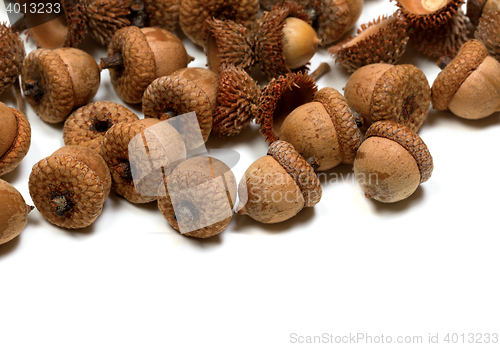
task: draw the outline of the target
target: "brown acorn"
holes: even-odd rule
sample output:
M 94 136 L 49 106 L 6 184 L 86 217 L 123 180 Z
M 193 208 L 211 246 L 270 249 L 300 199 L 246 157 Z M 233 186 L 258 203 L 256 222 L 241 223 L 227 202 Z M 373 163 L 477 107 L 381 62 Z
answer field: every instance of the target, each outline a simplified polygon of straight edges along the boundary
M 223 20 L 232 20 L 246 27 L 250 28 L 256 21 L 259 9 L 259 0 L 182 0 L 179 13 L 179 23 L 182 30 L 191 41 L 200 46 L 204 45 L 205 20 L 212 18 Z
M 477 26 L 482 15 L 491 12 L 500 11 L 500 1 L 496 0 L 467 0 L 467 15 L 473 25 Z
M 7 243 L 19 235 L 26 225 L 28 214 L 32 211 L 33 207 L 26 204 L 24 199 L 17 189 L 5 181 L 0 179 L 0 206 L 2 207 L 0 210 L 0 245 Z
M 486 13 L 482 15 L 476 30 L 475 34 L 475 38 L 482 43 L 487 49 L 490 55 L 499 61 L 500 61 L 500 10 Z
M 100 84 L 100 73 L 99 68 L 92 56 L 85 52 L 74 48 L 61 48 L 56 50 L 40 49 L 31 52 L 24 61 L 22 71 L 22 88 L 27 101 L 44 121 L 50 123 L 56 123 L 64 121 L 74 108 L 87 104 L 96 94 Z
M 0 94 L 11 87 L 16 83 L 19 84 L 18 79 L 20 74 L 23 61 L 26 55 L 24 45 L 20 38 L 18 33 L 14 33 L 11 27 L 6 25 L 7 24 L 0 23 L 0 57 L 1 55 L 0 64 Z
M 100 153 L 110 170 L 113 182 L 112 189 L 119 195 L 131 202 L 137 204 L 155 201 L 157 197 L 157 191 L 164 174 L 169 175 L 175 165 L 186 158 L 186 149 L 181 135 L 170 125 L 157 119 L 143 119 L 130 123 L 120 123 L 110 128 L 106 133 L 102 142 Z
M 396 5 L 399 7 L 402 14 L 409 22 L 411 27 L 426 29 L 443 25 L 454 15 L 464 2 L 463 0 L 396 0 Z
M 179 22 L 179 15 L 181 0 L 143 0 L 145 6 L 145 10 L 148 16 L 149 22 L 149 26 L 154 27 L 158 27 L 171 32 L 175 31 L 178 26 Z
M 134 113 L 124 106 L 112 102 L 104 101 L 89 104 L 80 108 L 75 111 L 66 119 L 63 130 L 63 137 L 65 145 L 76 145 L 88 147 L 99 153 L 102 141 L 106 132 L 113 126 L 120 123 L 130 123 L 140 119 Z
M 383 64 L 371 64 L 362 67 L 353 73 L 349 79 L 344 90 L 344 96 L 349 105 L 361 117 L 362 128 L 367 129 L 372 123 L 382 120 L 392 119 L 407 126 L 415 132 L 419 129 L 426 117 L 430 104 L 431 93 L 427 78 L 421 70 L 410 64 L 397 65 Z
M 119 97 L 124 101 L 130 103 L 140 103 L 147 86 L 157 78 L 168 75 L 187 66 L 193 58 L 188 55 L 183 44 L 174 34 L 159 28 L 148 28 L 126 27 L 117 31 L 113 37 L 108 48 L 108 57 L 101 59 L 101 69 L 109 69 L 112 84 Z
M 209 157 L 195 157 L 180 163 L 169 176 L 165 178 L 158 191 L 158 205 L 162 214 L 172 227 L 184 235 L 199 238 L 207 238 L 218 234 L 224 230 L 230 222 L 237 192 L 237 184 L 234 175 L 226 164 L 217 159 Z
M 55 152 L 50 156 L 41 160 L 33 166 L 29 179 L 29 191 L 36 207 L 46 220 L 55 225 L 71 229 L 83 228 L 92 224 L 102 212 L 103 205 L 110 192 L 111 180 L 109 169 L 101 156 L 89 148 L 80 146 L 65 146 Z
M 0 176 L 8 173 L 15 169 L 26 155 L 29 150 L 31 142 L 31 129 L 30 124 L 26 116 L 16 109 L 7 107 L 6 105 L 0 102 L 0 128 L 2 131 L 2 135 L 0 139 Z
M 329 48 L 327 51 L 335 57 L 335 61 L 348 70 L 348 72 L 353 72 L 362 66 L 377 63 L 385 63 L 392 64 L 398 61 L 405 51 L 409 38 L 407 30 L 407 24 L 398 13 L 388 17 L 384 16 L 361 26 L 357 31 L 358 35 L 354 37 L 350 37 L 338 44 Z

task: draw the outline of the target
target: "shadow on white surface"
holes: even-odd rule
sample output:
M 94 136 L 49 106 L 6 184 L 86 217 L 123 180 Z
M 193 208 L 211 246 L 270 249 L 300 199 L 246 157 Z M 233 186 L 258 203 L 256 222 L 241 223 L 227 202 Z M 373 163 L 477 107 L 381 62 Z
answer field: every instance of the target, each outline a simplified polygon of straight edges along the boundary
M 0 262 L 5 257 L 9 255 L 16 250 L 20 243 L 20 239 L 22 235 L 21 233 L 20 235 L 15 238 L 12 240 L 2 245 L 0 245 Z
M 377 201 L 372 199 L 371 201 L 375 207 L 376 211 L 380 216 L 389 215 L 399 215 L 403 212 L 408 210 L 417 205 L 422 204 L 425 197 L 425 186 L 420 185 L 412 195 L 406 199 L 398 202 L 392 203 L 385 203 Z
M 237 215 L 233 217 L 234 221 L 232 231 L 237 232 L 244 232 L 248 230 L 262 230 L 271 233 L 293 232 L 299 229 L 304 230 L 307 226 L 307 224 L 311 222 L 315 215 L 315 209 L 313 208 L 306 207 L 292 218 L 281 223 L 269 224 L 261 223 L 246 215 Z
M 489 116 L 482 119 L 474 120 L 466 119 L 459 117 L 455 115 L 450 111 L 439 111 L 431 109 L 428 114 L 424 125 L 430 125 L 434 126 L 439 124 L 441 122 L 454 122 L 458 124 L 479 130 L 480 129 L 487 128 L 496 125 L 500 125 L 500 112 L 496 112 Z

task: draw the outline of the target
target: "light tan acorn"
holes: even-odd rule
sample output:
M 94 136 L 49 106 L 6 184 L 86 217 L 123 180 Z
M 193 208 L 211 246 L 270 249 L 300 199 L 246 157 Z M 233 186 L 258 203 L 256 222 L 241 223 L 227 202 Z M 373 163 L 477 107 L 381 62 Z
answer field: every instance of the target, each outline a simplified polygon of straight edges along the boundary
M 193 58 L 188 55 L 183 44 L 174 34 L 159 28 L 148 28 L 126 27 L 117 31 L 113 37 L 108 48 L 108 57 L 101 59 L 101 69 L 109 69 L 112 84 L 119 97 L 124 101 L 130 103 L 140 103 L 147 86 L 157 78 L 168 75 L 178 70 L 186 67 Z
M 24 45 L 20 38 L 18 33 L 14 33 L 11 27 L 3 23 L 0 23 L 0 57 L 1 55 L 0 64 L 0 94 L 11 87 L 16 83 L 19 84 L 18 79 L 21 72 L 22 63 L 26 55 Z
M 33 166 L 29 179 L 29 192 L 36 207 L 46 220 L 57 226 L 72 229 L 84 228 L 92 224 L 102 212 L 104 202 L 110 193 L 111 183 L 110 171 L 101 156 L 89 148 L 81 146 L 65 146 L 55 152 L 50 156 L 41 160 Z
M 371 64 L 362 67 L 353 73 L 349 79 L 344 90 L 344 96 L 349 105 L 360 117 L 362 128 L 366 129 L 373 123 L 377 121 L 391 119 L 407 126 L 415 132 L 419 129 L 426 117 L 430 104 L 431 93 L 427 78 L 421 70 L 410 64 L 397 65 L 383 64 Z
M 0 245 L 7 243 L 17 237 L 23 230 L 27 222 L 28 214 L 32 211 L 33 207 L 26 204 L 24 199 L 18 190 L 7 182 L 0 179 L 0 207 L 1 205 L 0 214 Z
M 158 191 L 158 205 L 162 214 L 172 227 L 184 235 L 199 238 L 207 238 L 218 234 L 226 228 L 232 217 L 232 209 L 236 200 L 237 184 L 234 175 L 227 165 L 217 159 L 209 157 L 195 157 L 180 163 L 169 176 L 165 178 Z
M 294 148 L 291 144 L 283 141 L 275 141 L 270 145 L 267 156 L 260 158 L 247 169 L 238 186 L 239 203 L 237 214 L 245 214 L 262 223 L 278 223 L 290 219 L 300 212 L 305 207 L 313 207 L 320 201 L 322 194 L 322 189 L 318 178 L 313 168 Z
M 124 106 L 108 101 L 91 103 L 76 110 L 66 119 L 63 130 L 63 137 L 65 145 L 78 145 L 88 147 L 99 153 L 102 141 L 106 132 L 113 126 L 120 123 L 130 123 L 140 119 L 134 113 Z
M 433 160 L 427 147 L 420 137 L 408 127 L 390 120 L 384 120 L 372 124 L 366 133 L 365 138 L 358 151 L 354 163 L 354 174 L 364 193 L 367 198 L 387 203 L 397 202 L 407 198 L 417 189 L 420 184 L 426 182 L 431 176 L 433 169 Z
M 500 11 L 500 0 L 467 0 L 467 14 L 472 24 L 477 26 L 482 15 L 486 14 L 491 12 Z
M 461 6 L 465 0 L 396 0 L 397 4 L 402 14 L 409 22 L 411 27 L 426 29 L 428 28 L 440 26 L 447 22 L 457 11 Z
M 500 61 L 500 10 L 485 13 L 481 17 L 475 33 L 475 38 L 482 43 L 487 49 L 490 55 L 496 59 L 496 60 Z
M 7 107 L 6 105 L 0 102 L 0 128 L 2 132 L 0 139 L 0 176 L 8 173 L 12 171 L 18 166 L 29 150 L 31 142 L 31 129 L 30 124 L 26 116 L 16 109 Z
M 432 86 L 432 101 L 433 107 L 437 110 L 449 110 L 456 115 L 462 118 L 471 119 L 479 119 L 484 118 L 496 112 L 500 111 L 500 63 L 488 54 L 486 47 L 480 42 L 476 40 L 469 40 L 462 47 L 454 59 L 443 58 L 440 62 L 440 67 L 444 68 L 437 76 Z
M 99 68 L 92 56 L 85 52 L 74 48 L 61 48 L 56 50 L 40 49 L 31 52 L 24 61 L 22 69 L 22 88 L 27 101 L 44 121 L 50 123 L 56 123 L 64 121 L 74 108 L 87 104 L 96 94 L 100 84 L 100 73 Z

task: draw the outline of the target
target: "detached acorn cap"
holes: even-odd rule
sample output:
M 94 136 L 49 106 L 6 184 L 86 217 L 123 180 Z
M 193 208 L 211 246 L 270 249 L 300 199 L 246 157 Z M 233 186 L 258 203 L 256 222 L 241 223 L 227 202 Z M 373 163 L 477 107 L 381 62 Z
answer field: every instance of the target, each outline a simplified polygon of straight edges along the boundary
M 360 16 L 363 8 L 363 0 L 319 0 L 312 3 L 317 12 L 317 33 L 322 46 L 327 46 L 340 39 L 346 31 L 353 27 Z
M 0 123 L 2 130 L 2 138 L 0 141 L 0 176 L 8 173 L 12 171 L 18 166 L 29 150 L 31 142 L 31 129 L 30 124 L 26 116 L 18 110 L 8 107 L 2 103 L 0 103 Z
M 124 106 L 111 102 L 105 101 L 88 104 L 80 108 L 75 111 L 66 119 L 63 130 L 63 137 L 65 145 L 77 145 L 90 148 L 99 153 L 102 140 L 107 130 L 118 123 L 130 123 L 140 119 L 134 113 Z
M 409 20 L 411 28 L 412 27 L 425 29 L 442 25 L 448 21 L 457 11 L 465 1 L 461 0 L 396 0 L 396 4 L 400 9 L 403 16 Z
M 219 85 L 218 104 L 213 117 L 213 123 L 212 132 L 221 137 L 237 135 L 254 119 L 258 111 L 258 102 L 260 93 L 260 89 L 256 82 L 243 68 L 230 65 L 223 65 L 220 72 Z
M 0 22 L 0 94 L 11 87 L 18 79 L 21 72 L 21 67 L 26 54 L 23 42 L 21 40 L 18 33 L 14 33 L 10 26 Z
M 475 34 L 475 38 L 482 43 L 487 49 L 490 55 L 499 61 L 500 61 L 500 11 L 496 11 L 492 12 L 489 12 L 482 15 L 476 30 Z
M 366 24 L 362 24 L 360 28 L 357 30 L 358 36 L 352 37 L 352 36 L 338 44 L 329 48 L 328 51 L 342 67 L 346 68 L 348 72 L 352 72 L 363 66 L 375 63 L 385 63 L 392 64 L 398 61 L 405 51 L 409 38 L 407 30 L 408 26 L 399 14 L 397 13 L 389 17 L 384 16 Z

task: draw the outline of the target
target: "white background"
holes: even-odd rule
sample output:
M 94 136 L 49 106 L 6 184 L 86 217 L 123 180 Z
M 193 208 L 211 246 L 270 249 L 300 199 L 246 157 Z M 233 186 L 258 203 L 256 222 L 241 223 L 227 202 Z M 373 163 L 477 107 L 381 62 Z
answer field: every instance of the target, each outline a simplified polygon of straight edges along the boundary
M 437 112 L 431 109 L 420 133 L 433 155 L 435 167 L 432 177 L 405 201 L 389 205 L 366 200 L 352 176 L 352 166 L 340 166 L 330 171 L 328 175 L 342 174 L 346 182 L 323 182 L 323 200 L 316 207 L 305 209 L 293 219 L 277 225 L 262 225 L 245 216 L 234 216 L 228 228 L 217 237 L 206 240 L 190 239 L 173 230 L 163 218 L 155 204 L 134 205 L 112 193 L 106 203 L 102 214 L 92 226 L 80 231 L 65 230 L 51 225 L 35 210 L 30 214 L 27 226 L 20 237 L 0 247 L 0 346 L 96 346 L 292 346 L 291 334 L 306 335 L 366 333 L 376 336 L 423 335 L 426 342 L 429 332 L 442 339 L 446 333 L 500 333 L 499 178 L 498 142 L 500 112 L 480 121 L 461 120 L 447 112 Z M 33 164 L 63 146 L 62 125 L 45 124 L 28 106 L 27 115 L 32 125 L 32 145 L 27 157 L 15 171 L 2 177 L 19 189 L 29 204 L 28 179 Z M 239 136 L 227 139 L 211 138 L 206 145 L 210 149 L 231 148 L 241 153 L 241 161 L 232 169 L 238 181 L 251 163 L 267 153 L 267 145 L 253 124 Z M 324 60 L 332 65 L 332 72 L 319 80 L 319 87 L 330 86 L 341 91 L 349 77 L 322 48 L 311 61 L 312 70 Z M 400 63 L 411 63 L 423 70 L 431 84 L 440 70 L 433 61 L 409 49 Z M 383 14 L 391 14 L 396 5 L 385 1 L 367 1 L 357 26 Z M 101 87 L 94 100 L 120 101 L 111 86 L 108 73 L 103 71 Z M 188 51 L 197 60 L 189 66 L 204 67 L 206 62 L 202 49 L 194 46 L 179 32 Z M 106 54 L 89 39 L 79 46 L 98 59 Z M 0 101 L 15 106 L 13 93 L 7 92 L 0 96 Z M 8 20 L 2 2 L 0 20 Z M 140 106 L 129 106 L 141 116 Z M 30 40 L 27 51 L 35 48 Z

